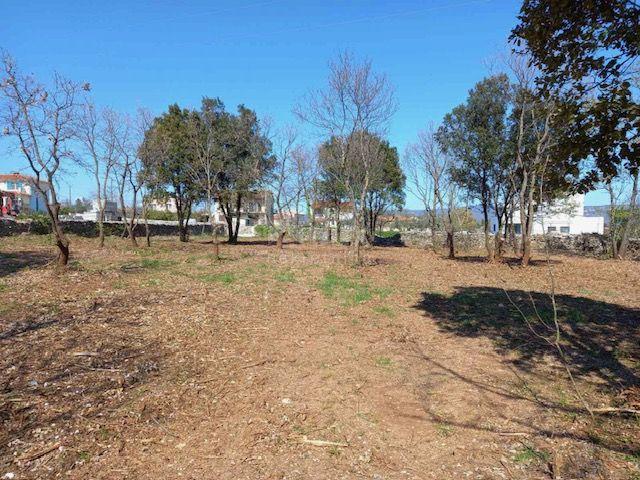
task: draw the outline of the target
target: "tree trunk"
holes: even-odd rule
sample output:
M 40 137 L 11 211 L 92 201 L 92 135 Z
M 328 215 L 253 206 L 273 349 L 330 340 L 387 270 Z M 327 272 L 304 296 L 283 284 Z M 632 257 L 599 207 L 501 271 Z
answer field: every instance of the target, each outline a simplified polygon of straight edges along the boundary
M 182 209 L 178 209 L 179 234 L 179 238 L 180 242 L 188 242 L 188 238 L 187 229 L 185 225 L 184 218 L 184 213 Z
M 622 234 L 617 254 L 617 258 L 622 259 L 626 258 L 628 249 L 630 233 L 634 229 L 638 214 L 637 209 L 638 185 L 640 172 L 637 172 L 634 177 L 631 195 L 629 205 L 629 217 L 622 230 Z M 613 218 L 609 221 L 612 222 Z
M 241 196 L 238 192 L 236 202 L 236 212 L 235 229 L 232 228 L 233 232 L 230 238 L 230 242 L 237 245 L 240 224 L 241 206 Z
M 286 231 L 282 231 L 284 232 L 279 232 L 277 239 L 277 248 L 282 250 L 283 248 L 283 241 L 286 234 Z
M 98 216 L 99 241 L 99 248 L 103 248 L 105 244 L 104 221 L 104 207 L 99 203 L 100 206 Z M 101 202 L 100 198 L 99 200 L 98 198 L 98 202 Z
M 487 202 L 483 202 L 482 209 L 483 207 L 484 227 L 484 231 L 485 247 L 487 251 L 487 259 L 492 262 L 494 259 L 494 252 L 492 247 L 492 243 L 490 239 L 491 235 L 490 236 L 489 222 L 488 207 L 486 203 Z
M 450 259 L 454 259 L 455 257 L 454 235 L 452 231 L 447 231 L 447 238 L 448 254 L 448 258 Z
M 57 237 L 56 244 L 59 250 L 59 253 L 57 261 L 59 266 L 64 267 L 68 264 L 70 252 L 69 254 L 69 241 L 64 238 L 62 239 Z

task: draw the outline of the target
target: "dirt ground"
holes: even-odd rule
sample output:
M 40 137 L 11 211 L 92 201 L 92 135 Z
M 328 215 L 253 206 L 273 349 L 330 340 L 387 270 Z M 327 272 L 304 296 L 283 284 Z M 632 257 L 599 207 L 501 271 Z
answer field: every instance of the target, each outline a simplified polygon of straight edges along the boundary
M 640 479 L 640 417 L 632 414 L 588 414 L 584 407 L 640 409 L 640 264 L 561 256 L 551 258 L 558 313 L 563 330 L 562 345 L 582 401 L 553 349 L 542 338 L 551 336 L 550 267 L 541 260 L 525 270 L 512 262 L 495 265 L 471 254 L 452 261 L 432 252 L 409 248 L 372 248 L 365 252 L 366 265 L 356 269 L 347 264 L 344 246 L 286 244 L 282 251 L 259 241 L 221 247 L 223 259 L 215 262 L 210 246 L 197 239 L 186 245 L 171 239 L 157 239 L 151 248 L 131 249 L 125 240 L 110 238 L 106 249 L 97 250 L 95 240 L 73 237 L 71 268 L 61 274 L 51 264 L 54 253 L 47 236 L 0 238 L 0 479 L 359 479 Z

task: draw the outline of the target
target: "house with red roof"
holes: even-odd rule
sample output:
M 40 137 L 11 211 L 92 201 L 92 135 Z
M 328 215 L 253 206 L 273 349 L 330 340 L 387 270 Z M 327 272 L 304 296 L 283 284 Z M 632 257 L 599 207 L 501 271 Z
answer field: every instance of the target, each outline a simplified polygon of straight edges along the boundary
M 5 216 L 9 215 L 13 216 L 21 213 L 26 214 L 34 212 L 46 212 L 46 203 L 49 197 L 50 187 L 49 183 L 44 181 L 40 181 L 40 188 L 46 192 L 44 196 L 35 186 L 36 179 L 30 176 L 17 173 L 0 174 L 0 215 Z

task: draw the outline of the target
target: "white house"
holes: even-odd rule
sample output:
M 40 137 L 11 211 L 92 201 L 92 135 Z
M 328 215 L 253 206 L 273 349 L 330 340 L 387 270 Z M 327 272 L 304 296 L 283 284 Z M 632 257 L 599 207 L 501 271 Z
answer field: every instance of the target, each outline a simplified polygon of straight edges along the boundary
M 244 194 L 242 199 L 240 211 L 240 228 L 252 227 L 256 225 L 270 225 L 273 221 L 273 195 L 269 190 L 253 191 L 248 194 Z M 176 203 L 173 197 L 153 199 L 148 205 L 151 210 L 177 213 Z M 213 210 L 214 223 L 226 226 L 226 221 L 219 202 L 216 201 Z M 233 220 L 235 226 L 236 217 L 234 215 Z
M 153 198 L 149 203 L 149 210 L 168 212 L 173 213 L 177 213 L 177 208 L 175 198 L 168 196 L 170 197 L 157 198 Z
M 0 213 L 11 215 L 22 213 L 39 212 L 46 212 L 46 203 L 49 196 L 50 186 L 48 182 L 41 181 L 40 186 L 45 192 L 46 198 L 35 188 L 36 178 L 18 173 L 8 174 L 0 175 Z
M 104 216 L 105 221 L 119 220 L 119 214 L 116 202 L 102 199 L 102 201 L 105 207 Z M 99 203 L 97 199 L 93 199 L 90 210 L 76 215 L 84 220 L 91 221 L 97 221 L 99 214 Z
M 271 225 L 273 222 L 273 208 L 274 202 L 273 195 L 269 190 L 253 191 L 252 193 L 243 195 L 240 211 L 240 228 L 251 227 L 258 225 Z M 219 202 L 215 202 L 213 217 L 216 224 L 226 225 L 226 221 Z M 233 216 L 233 221 L 235 225 L 236 217 Z
M 335 203 L 327 201 L 320 201 L 313 204 L 314 215 L 317 221 L 332 227 L 336 227 L 336 214 L 338 209 L 335 204 Z M 353 204 L 350 202 L 341 202 L 339 206 L 339 218 L 341 222 L 349 223 L 354 220 L 354 213 Z
M 534 216 L 534 222 L 532 228 L 532 235 L 540 235 L 544 233 L 566 235 L 575 235 L 585 233 L 594 233 L 603 234 L 605 219 L 601 216 L 584 216 L 584 194 L 577 194 L 565 198 L 554 201 L 552 204 L 540 206 Z M 517 234 L 521 234 L 520 211 L 516 210 L 513 217 L 514 221 L 514 229 Z M 493 219 L 492 229 L 495 233 L 496 223 Z

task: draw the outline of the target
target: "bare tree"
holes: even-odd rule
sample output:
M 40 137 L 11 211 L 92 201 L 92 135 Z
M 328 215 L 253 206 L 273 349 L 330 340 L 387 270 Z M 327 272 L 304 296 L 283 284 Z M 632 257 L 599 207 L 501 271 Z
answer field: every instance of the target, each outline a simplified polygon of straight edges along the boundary
M 618 259 L 623 259 L 627 256 L 627 252 L 630 238 L 638 222 L 639 213 L 638 208 L 639 171 L 632 172 L 626 169 L 615 176 L 606 177 L 603 182 L 605 190 L 608 192 L 610 201 L 609 210 L 610 221 L 609 226 L 610 245 L 612 257 Z
M 553 124 L 557 111 L 554 98 L 536 91 L 535 81 L 537 73 L 527 56 L 512 55 L 508 63 L 516 82 L 513 96 L 515 123 L 515 159 L 517 167 L 511 177 L 513 185 L 518 195 L 522 241 L 522 266 L 528 265 L 531 257 L 531 240 L 536 204 L 542 200 L 537 193 L 542 191 L 541 186 L 545 181 L 545 173 L 550 162 L 555 139 L 553 133 Z
M 442 221 L 447 238 L 448 258 L 455 258 L 455 244 L 456 208 L 458 193 L 458 187 L 451 177 L 450 172 L 453 165 L 453 158 L 442 151 L 437 142 L 437 130 L 433 125 L 429 125 L 426 130 L 419 132 L 417 142 L 409 146 L 405 159 L 405 163 L 408 174 L 410 189 L 422 200 L 430 220 L 430 225 L 434 252 L 436 248 L 436 231 L 438 227 L 438 220 Z
M 27 161 L 35 177 L 33 186 L 46 201 L 46 208 L 52 223 L 52 227 L 59 253 L 58 264 L 65 267 L 69 259 L 69 241 L 63 230 L 59 219 L 60 205 L 57 194 L 55 184 L 63 162 L 73 158 L 72 145 L 75 134 L 76 118 L 78 105 L 77 98 L 81 89 L 89 90 L 89 84 L 80 85 L 55 73 L 52 84 L 48 87 L 41 84 L 30 75 L 24 75 L 19 72 L 12 57 L 2 52 L 2 73 L 3 77 L 0 81 L 0 90 L 5 100 L 2 112 L 2 120 L 5 125 L 4 132 L 16 138 L 23 156 Z
M 273 221 L 272 225 L 278 233 L 277 242 L 278 249 L 282 249 L 284 239 L 298 215 L 297 206 L 300 193 L 300 184 L 296 180 L 296 166 L 293 156 L 296 146 L 297 135 L 293 127 L 285 127 L 274 135 L 272 140 L 275 165 L 271 177 L 270 186 L 274 194 L 274 204 L 278 218 L 278 222 Z
M 113 127 L 111 120 L 112 113 L 106 110 L 98 111 L 93 103 L 87 99 L 84 103 L 78 118 L 77 133 L 79 139 L 84 148 L 84 152 L 87 157 L 83 156 L 76 159 L 79 165 L 92 175 L 95 181 L 98 210 L 97 220 L 99 232 L 99 244 L 100 248 L 104 247 L 105 238 L 104 229 L 105 212 L 108 195 L 107 189 L 109 179 L 117 159 L 117 142 L 111 131 Z
M 297 107 L 295 111 L 299 118 L 316 127 L 325 139 L 336 139 L 335 161 L 342 167 L 332 170 L 340 173 L 340 178 L 336 179 L 342 183 L 353 204 L 354 214 L 354 224 L 352 244 L 352 252 L 355 262 L 359 264 L 361 260 L 360 246 L 364 221 L 363 208 L 374 170 L 380 161 L 379 142 L 372 141 L 375 135 L 383 137 L 389 121 L 395 110 L 394 90 L 385 75 L 374 72 L 370 61 L 366 60 L 359 62 L 348 53 L 343 53 L 334 61 L 330 62 L 328 84 L 324 89 L 310 92 L 303 105 Z
M 316 226 L 316 222 L 314 205 L 319 201 L 319 189 L 318 178 L 319 174 L 318 167 L 318 160 L 316 156 L 308 150 L 299 146 L 293 150 L 292 157 L 295 168 L 295 176 L 297 184 L 297 189 L 302 195 L 309 221 L 309 241 L 315 242 L 316 236 L 315 232 Z
M 108 129 L 116 145 L 117 159 L 115 164 L 116 176 L 121 213 L 127 236 L 134 247 L 138 246 L 136 234 L 138 207 L 138 198 L 144 184 L 140 152 L 147 116 L 141 112 L 135 120 L 128 115 L 120 115 L 112 111 L 108 116 Z M 127 194 L 131 201 L 130 217 L 128 219 L 126 198 Z
M 220 181 L 225 168 L 224 149 L 224 130 L 229 118 L 221 101 L 217 99 L 203 98 L 201 110 L 193 113 L 190 119 L 188 128 L 190 141 L 194 154 L 193 163 L 188 165 L 193 180 L 204 193 L 205 204 L 212 232 L 212 241 L 216 260 L 220 259 L 219 248 L 218 228 L 215 221 L 214 207 L 221 190 Z

